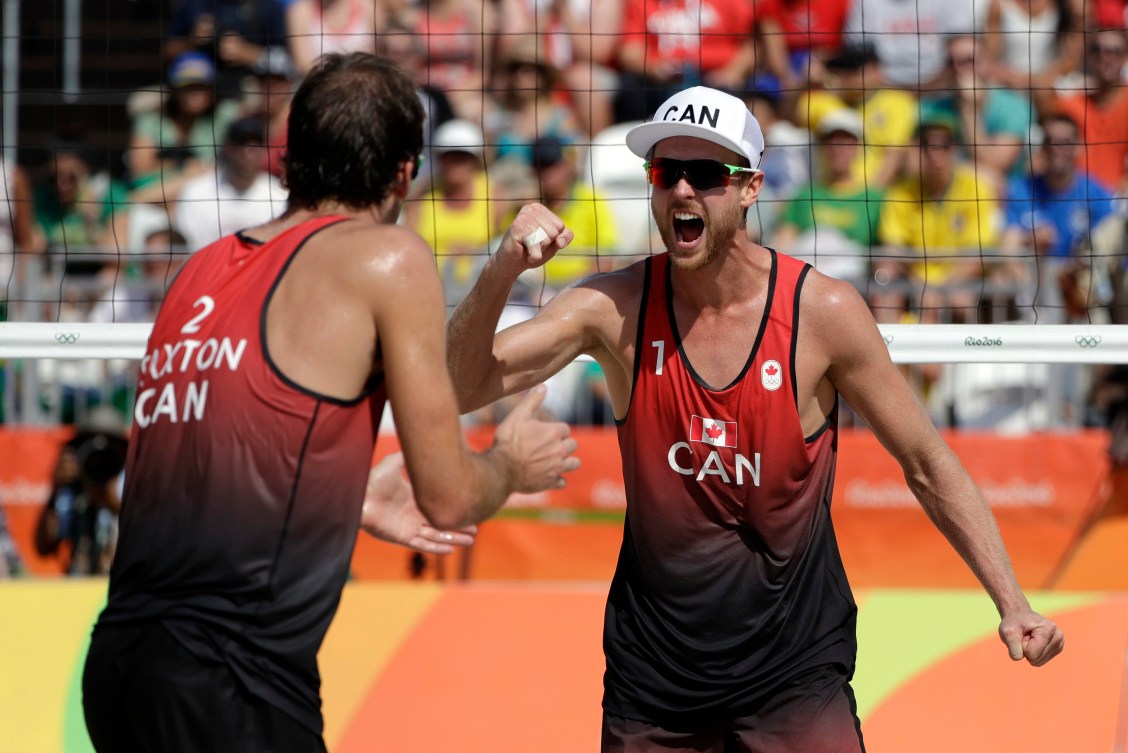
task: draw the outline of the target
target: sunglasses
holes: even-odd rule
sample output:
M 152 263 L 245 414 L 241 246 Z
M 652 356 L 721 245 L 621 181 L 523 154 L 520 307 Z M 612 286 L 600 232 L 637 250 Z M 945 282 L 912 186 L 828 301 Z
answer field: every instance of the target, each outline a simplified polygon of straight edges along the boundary
M 415 159 L 415 161 L 412 167 L 411 180 L 415 180 L 418 176 L 422 166 L 424 164 L 425 158 L 423 154 L 419 154 Z
M 757 169 L 736 166 L 709 159 L 681 160 L 666 158 L 655 158 L 644 163 L 648 182 L 662 189 L 669 189 L 676 185 L 682 175 L 694 189 L 703 191 L 728 186 L 733 176 L 739 173 L 759 173 Z

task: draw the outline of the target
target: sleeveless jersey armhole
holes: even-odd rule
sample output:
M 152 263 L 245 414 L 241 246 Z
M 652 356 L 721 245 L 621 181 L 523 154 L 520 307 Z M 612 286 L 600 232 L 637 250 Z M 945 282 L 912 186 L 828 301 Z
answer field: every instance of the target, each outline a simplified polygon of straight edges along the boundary
M 298 255 L 312 238 L 321 232 L 349 220 L 341 218 L 316 228 L 298 243 L 278 272 L 263 301 L 260 315 L 259 334 L 263 356 L 270 369 L 283 383 L 300 393 L 329 404 L 341 406 L 354 406 L 365 400 L 382 381 L 383 375 L 370 377 L 359 395 L 353 398 L 341 398 L 320 393 L 298 383 L 286 375 L 274 360 L 269 347 L 267 337 L 267 315 L 273 297 L 285 275 Z
M 615 417 L 615 426 L 623 426 L 628 419 L 633 403 L 633 399 L 639 376 L 645 331 L 645 327 L 651 283 L 653 263 L 655 257 L 651 256 L 644 260 L 644 274 L 643 289 L 639 309 L 634 358 L 630 390 L 626 411 L 622 417 Z
M 803 288 L 808 274 L 812 267 L 806 263 L 796 279 L 793 306 L 791 341 L 789 364 L 793 400 L 798 415 L 799 411 L 798 400 L 797 357 L 797 346 L 799 333 L 800 315 L 800 301 Z M 822 425 L 812 434 L 804 438 L 805 443 L 809 445 L 814 442 L 829 428 L 836 422 L 839 404 L 839 397 L 836 390 L 833 404 Z

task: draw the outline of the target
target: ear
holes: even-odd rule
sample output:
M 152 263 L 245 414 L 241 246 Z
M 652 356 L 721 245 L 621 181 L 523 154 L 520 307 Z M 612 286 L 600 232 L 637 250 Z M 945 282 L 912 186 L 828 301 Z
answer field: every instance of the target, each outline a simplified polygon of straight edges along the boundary
M 408 160 L 400 163 L 399 167 L 394 178 L 392 188 L 392 194 L 396 196 L 399 200 L 405 200 L 410 192 L 412 181 L 412 174 L 414 167 L 414 160 Z
M 745 208 L 749 207 L 756 201 L 764 183 L 764 173 L 761 171 L 750 176 L 741 188 L 741 206 Z

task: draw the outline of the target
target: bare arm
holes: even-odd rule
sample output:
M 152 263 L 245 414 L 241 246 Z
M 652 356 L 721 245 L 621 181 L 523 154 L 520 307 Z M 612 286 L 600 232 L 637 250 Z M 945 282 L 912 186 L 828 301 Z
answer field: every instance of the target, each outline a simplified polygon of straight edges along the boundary
M 562 222 L 543 205 L 533 204 L 522 208 L 506 235 L 497 253 L 490 259 L 474 287 L 453 313 L 447 330 L 448 360 L 462 412 L 472 411 L 501 397 L 526 389 L 557 372 L 577 356 L 595 344 L 585 332 L 584 320 L 573 309 L 588 293 L 572 288 L 558 295 L 535 317 L 494 336 L 498 321 L 517 277 L 526 270 L 542 265 L 571 240 L 571 231 L 565 230 Z M 540 227 L 549 235 L 536 249 L 526 249 L 522 240 Z
M 316 0 L 297 0 L 286 10 L 285 19 L 289 49 L 295 69 L 303 75 L 309 72 L 317 56 L 314 42 L 310 35 L 310 29 L 312 28 L 313 10 L 310 4 Z
M 393 242 L 401 245 L 392 252 L 373 256 L 362 272 L 381 345 L 387 387 L 407 468 L 419 509 L 436 528 L 453 529 L 480 522 L 495 513 L 512 491 L 536 491 L 564 485 L 562 474 L 578 466 L 578 460 L 567 456 L 576 448 L 565 424 L 536 422 L 531 416 L 543 398 L 544 388 L 532 392 L 497 429 L 493 446 L 483 454 L 468 451 L 462 434 L 453 389 L 446 368 L 443 328 L 444 309 L 442 291 L 427 246 L 416 236 L 397 229 Z
M 927 414 L 890 359 L 887 348 L 864 302 L 850 285 L 813 274 L 804 293 L 803 322 L 818 343 L 816 350 L 826 356 L 826 374 L 841 394 L 868 423 L 882 444 L 901 465 L 909 486 L 931 520 L 973 571 L 995 604 L 1001 617 L 1000 634 L 1013 660 L 1024 658 L 1037 667 L 1062 651 L 1062 632 L 1050 621 L 1032 611 L 1016 579 L 995 520 L 982 495 L 953 452 L 935 430 Z

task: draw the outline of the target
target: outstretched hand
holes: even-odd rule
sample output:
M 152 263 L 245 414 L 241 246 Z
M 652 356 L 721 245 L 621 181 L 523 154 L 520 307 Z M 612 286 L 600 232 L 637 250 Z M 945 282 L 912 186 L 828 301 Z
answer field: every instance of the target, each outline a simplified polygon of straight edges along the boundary
M 554 488 L 563 488 L 566 484 L 564 474 L 579 467 L 581 461 L 572 455 L 578 444 L 570 435 L 570 429 L 566 423 L 542 421 L 534 416 L 547 392 L 545 385 L 539 385 L 528 392 L 499 425 L 495 433 L 495 449 L 507 454 L 513 474 L 513 491 L 531 493 Z
M 1064 636 L 1061 630 L 1056 624 L 1030 609 L 1014 615 L 1008 616 L 1002 620 L 999 630 L 1000 637 L 1007 647 L 1012 660 L 1019 661 L 1025 658 L 1034 667 L 1043 666 L 1064 649 Z
M 566 228 L 562 220 L 542 204 L 532 203 L 522 207 L 502 240 L 497 253 L 497 261 L 513 269 L 518 273 L 541 266 L 547 262 L 561 249 L 567 246 L 574 239 L 574 233 Z
M 412 488 L 404 474 L 404 458 L 402 453 L 394 453 L 381 460 L 370 472 L 361 517 L 361 526 L 364 531 L 378 539 L 408 547 L 427 554 L 449 554 L 457 547 L 472 546 L 477 530 L 476 525 L 449 531 L 435 529 L 429 524 L 417 507 Z

